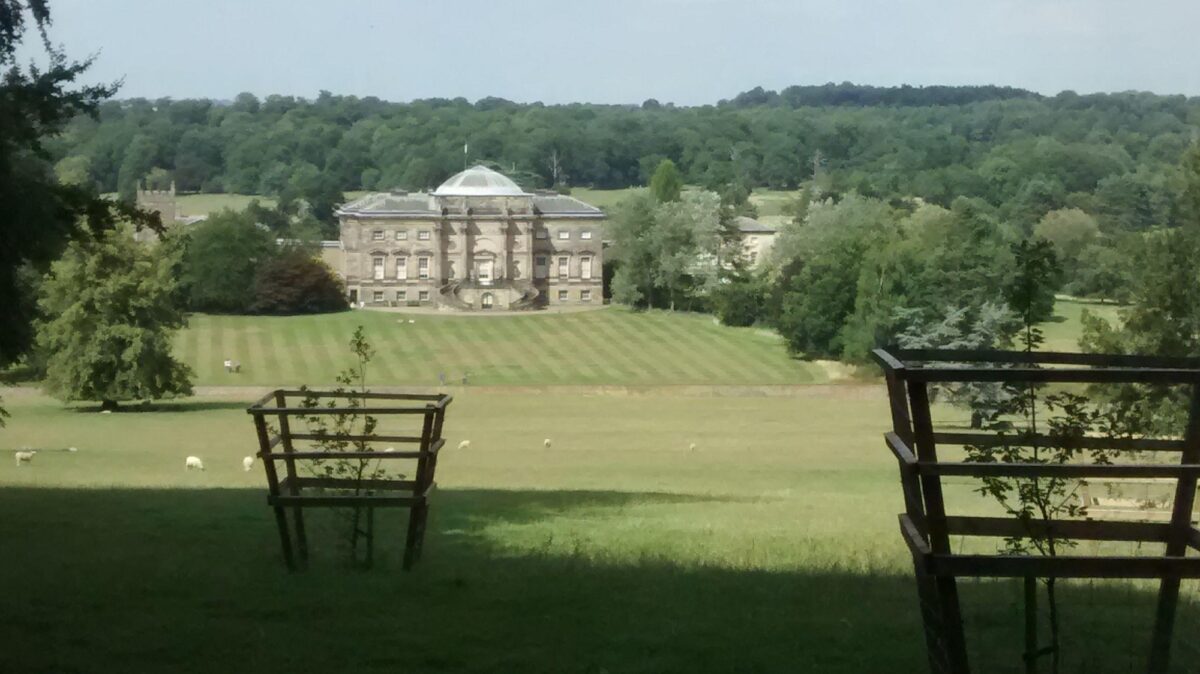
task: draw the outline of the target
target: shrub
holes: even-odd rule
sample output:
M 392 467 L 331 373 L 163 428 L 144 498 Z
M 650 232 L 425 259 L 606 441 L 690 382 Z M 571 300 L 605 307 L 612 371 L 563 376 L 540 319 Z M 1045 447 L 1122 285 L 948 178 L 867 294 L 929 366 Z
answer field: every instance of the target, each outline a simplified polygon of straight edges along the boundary
M 348 304 L 342 283 L 325 263 L 302 250 L 293 250 L 281 254 L 269 260 L 260 267 L 254 282 L 254 300 L 250 308 L 253 313 L 284 315 L 333 312 L 348 309 Z

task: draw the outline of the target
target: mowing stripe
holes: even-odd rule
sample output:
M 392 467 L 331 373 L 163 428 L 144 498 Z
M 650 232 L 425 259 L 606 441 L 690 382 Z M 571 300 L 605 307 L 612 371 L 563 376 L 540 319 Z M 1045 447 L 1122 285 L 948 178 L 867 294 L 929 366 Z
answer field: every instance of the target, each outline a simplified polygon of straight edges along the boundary
M 621 348 L 621 359 L 633 376 L 645 383 L 665 383 L 667 378 L 662 359 L 656 360 L 650 357 L 654 351 L 646 348 L 641 342 L 644 338 L 635 331 L 631 312 L 608 310 L 614 312 L 609 316 L 612 320 L 597 321 L 599 330 L 615 348 Z
M 623 380 L 622 373 L 626 360 L 622 355 L 611 350 L 617 345 L 608 343 L 599 336 L 595 329 L 597 322 L 585 313 L 571 316 L 571 320 L 567 327 L 571 328 L 573 333 L 581 343 L 581 352 L 587 354 L 590 363 L 601 371 L 599 383 L 608 384 L 617 384 Z

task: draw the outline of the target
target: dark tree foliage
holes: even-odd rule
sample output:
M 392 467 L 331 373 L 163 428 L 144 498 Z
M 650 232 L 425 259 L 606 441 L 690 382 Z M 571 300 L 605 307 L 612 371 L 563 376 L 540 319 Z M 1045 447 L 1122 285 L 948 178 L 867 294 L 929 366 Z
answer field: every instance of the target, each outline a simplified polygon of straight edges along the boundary
M 304 250 L 291 250 L 269 260 L 259 270 L 254 281 L 254 301 L 250 308 L 253 313 L 281 315 L 323 313 L 345 310 L 349 308 L 342 283 L 328 266 Z
M 61 184 L 55 176 L 54 163 L 64 152 L 51 146 L 61 142 L 51 139 L 66 128 L 92 124 L 102 102 L 116 91 L 115 85 L 76 85 L 76 80 L 89 68 L 91 61 L 71 61 L 52 44 L 48 32 L 52 21 L 48 0 L 0 0 L 0 206 L 0 304 L 0 366 L 7 365 L 26 352 L 31 343 L 35 306 L 29 280 L 55 259 L 72 239 L 111 228 L 118 219 L 130 219 L 141 225 L 159 226 L 156 217 L 145 215 L 126 205 L 101 199 L 89 185 Z M 17 58 L 17 47 L 27 38 L 30 30 L 36 31 L 46 57 L 45 66 L 21 65 Z
M 210 216 L 207 220 L 194 226 L 187 238 L 182 265 L 181 276 L 190 308 L 199 311 L 238 313 L 247 311 L 254 300 L 254 285 L 258 269 L 278 253 L 274 234 L 255 220 L 251 210 L 240 212 L 225 210 Z

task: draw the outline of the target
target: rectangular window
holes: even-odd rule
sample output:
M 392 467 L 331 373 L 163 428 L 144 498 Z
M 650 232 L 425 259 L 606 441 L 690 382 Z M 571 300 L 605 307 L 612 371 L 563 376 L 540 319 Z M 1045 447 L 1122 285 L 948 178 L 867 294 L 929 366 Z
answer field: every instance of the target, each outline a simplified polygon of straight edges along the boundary
M 373 291 L 373 302 L 380 303 L 384 302 L 384 291 Z
M 548 274 L 548 267 L 549 261 L 547 256 L 535 256 L 534 277 L 539 279 L 546 278 Z
M 384 276 L 384 269 L 385 259 L 382 257 L 375 257 L 373 260 L 373 278 L 376 280 L 383 280 Z
M 422 241 L 426 241 L 430 240 L 430 232 L 427 230 L 419 230 L 418 233 L 418 240 Z
M 592 258 L 588 257 L 581 257 L 581 278 L 588 279 L 592 277 Z
M 397 230 L 395 233 L 395 239 L 399 241 L 406 240 L 408 239 L 408 232 L 405 230 Z
M 584 240 L 588 240 L 592 239 L 592 232 L 590 231 L 582 231 L 580 235 L 580 238 Z
M 558 301 L 563 302 L 568 301 L 568 290 L 558 290 Z
M 407 256 L 401 256 L 396 258 L 396 278 L 400 280 L 407 279 Z
M 570 238 L 570 234 L 569 230 L 559 230 L 557 238 L 560 240 L 567 240 Z
M 423 302 L 430 300 L 430 294 L 428 290 L 420 290 L 419 293 L 419 300 Z
M 591 302 L 591 290 L 585 289 L 581 291 L 580 296 L 580 300 L 584 302 Z
M 430 257 L 420 257 L 418 260 L 418 279 L 428 279 L 430 272 Z
M 548 239 L 548 231 L 544 229 L 539 229 L 535 231 L 535 238 L 540 239 Z
M 397 290 L 396 293 L 396 301 L 401 302 L 406 300 L 406 290 Z
M 383 230 L 372 230 L 372 240 L 379 241 L 384 240 L 385 234 Z
M 558 258 L 558 277 L 565 278 L 568 276 L 569 264 L 569 257 L 564 256 Z

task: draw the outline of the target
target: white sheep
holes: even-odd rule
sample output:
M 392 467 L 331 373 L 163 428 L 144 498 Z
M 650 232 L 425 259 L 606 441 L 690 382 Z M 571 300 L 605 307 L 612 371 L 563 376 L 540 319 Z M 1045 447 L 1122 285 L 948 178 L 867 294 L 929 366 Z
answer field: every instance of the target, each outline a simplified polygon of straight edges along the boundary
M 112 412 L 112 410 L 101 410 L 100 413 L 103 414 L 111 414 Z
M 689 451 L 693 451 L 692 452 L 696 451 L 697 447 L 696 443 L 692 442 L 694 443 L 690 443 L 689 447 Z
M 396 451 L 395 447 L 391 446 L 390 446 L 385 449 L 384 450 L 385 453 L 392 453 Z
M 470 446 L 470 440 L 462 440 L 458 445 L 458 449 L 461 450 L 468 449 Z
M 195 456 L 187 456 L 185 462 L 185 469 L 191 471 L 189 470 L 197 469 L 203 471 L 205 470 L 204 466 L 200 458 Z
M 242 463 L 244 471 L 248 472 L 252 470 L 255 460 L 253 456 L 245 456 Z
M 415 324 L 415 320 L 411 319 L 407 320 L 408 324 Z
M 545 448 L 549 448 L 553 445 L 551 439 L 547 438 L 543 440 L 543 443 Z
M 78 448 L 73 446 L 67 449 L 68 452 L 77 452 L 78 450 Z
M 34 456 L 37 453 L 36 450 L 31 450 L 27 451 L 17 451 L 14 455 L 16 464 L 18 467 L 25 463 L 31 463 Z

